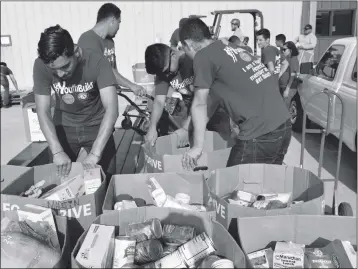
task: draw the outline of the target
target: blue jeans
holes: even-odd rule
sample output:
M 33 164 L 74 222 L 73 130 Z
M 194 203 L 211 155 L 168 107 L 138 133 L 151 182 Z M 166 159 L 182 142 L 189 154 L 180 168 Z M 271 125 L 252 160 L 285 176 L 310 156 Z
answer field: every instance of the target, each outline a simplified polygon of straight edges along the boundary
M 94 141 L 96 140 L 99 129 L 100 126 L 80 126 L 76 127 L 56 126 L 56 131 L 59 141 L 65 152 L 68 155 L 72 162 L 75 162 L 82 146 L 88 153 L 91 151 Z M 115 174 L 115 163 L 116 149 L 113 135 L 111 135 L 103 151 L 101 159 L 98 164 L 101 165 L 104 172 L 112 175 Z
M 271 132 L 251 140 L 236 140 L 236 143 L 231 150 L 229 158 L 227 163 L 227 167 L 233 166 L 241 164 L 256 163 L 277 164 L 282 165 L 283 161 L 291 140 L 292 127 L 290 119 L 284 123 L 285 124 L 280 125 L 277 129 Z

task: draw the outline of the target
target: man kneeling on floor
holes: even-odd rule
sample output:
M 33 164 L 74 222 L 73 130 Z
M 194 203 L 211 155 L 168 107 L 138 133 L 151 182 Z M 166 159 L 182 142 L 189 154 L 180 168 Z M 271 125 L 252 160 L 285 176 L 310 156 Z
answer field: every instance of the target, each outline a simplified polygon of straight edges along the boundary
M 200 19 L 194 18 L 186 21 L 180 30 L 180 39 L 186 54 L 194 60 L 194 97 L 191 109 L 191 114 L 194 127 L 194 143 L 192 147 L 183 157 L 183 167 L 190 171 L 196 166 L 197 162 L 203 151 L 205 129 L 207 121 L 207 103 L 209 92 L 211 97 L 219 99 L 232 119 L 239 127 L 240 131 L 237 137 L 236 142 L 231 151 L 228 161 L 227 166 L 232 166 L 247 163 L 259 163 L 282 164 L 285 155 L 291 139 L 291 125 L 289 112 L 279 92 L 277 80 L 261 62 L 258 58 L 233 44 L 226 45 L 220 40 L 216 41 L 212 40 L 210 31 L 206 24 Z
M 57 165 L 59 176 L 65 176 L 69 174 L 71 167 L 71 162 L 75 161 L 82 146 L 89 153 L 83 162 L 85 168 L 91 168 L 99 164 L 106 173 L 113 174 L 115 170 L 109 170 L 109 165 L 116 152 L 113 134 L 115 123 L 118 117 L 118 100 L 115 86 L 116 81 L 109 62 L 103 55 L 85 50 L 75 45 L 68 31 L 58 25 L 48 28 L 42 33 L 38 45 L 38 57 L 35 61 L 33 71 L 35 102 L 41 129 L 48 143 L 53 156 L 53 162 Z M 56 100 L 55 115 L 51 116 L 51 90 L 55 90 Z

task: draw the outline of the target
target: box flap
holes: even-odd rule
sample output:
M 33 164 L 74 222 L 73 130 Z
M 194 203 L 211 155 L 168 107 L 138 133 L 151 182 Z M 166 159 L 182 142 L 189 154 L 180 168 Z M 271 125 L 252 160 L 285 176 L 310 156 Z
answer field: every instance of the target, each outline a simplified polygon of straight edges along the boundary
M 1 192 L 16 179 L 21 176 L 31 177 L 32 179 L 32 174 L 31 167 L 16 166 L 10 165 L 2 165 L 1 168 Z

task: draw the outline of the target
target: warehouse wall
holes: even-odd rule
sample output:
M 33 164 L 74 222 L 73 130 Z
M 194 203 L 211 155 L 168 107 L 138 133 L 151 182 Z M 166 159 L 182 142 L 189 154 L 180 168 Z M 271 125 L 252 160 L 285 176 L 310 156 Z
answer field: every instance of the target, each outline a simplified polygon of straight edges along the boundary
M 131 65 L 144 60 L 144 51 L 147 46 L 157 40 L 167 43 L 174 29 L 178 27 L 179 18 L 193 14 L 208 15 L 204 20 L 207 24 L 212 24 L 213 16 L 209 15 L 213 10 L 236 9 L 258 9 L 263 12 L 265 27 L 270 29 L 273 37 L 277 34 L 284 33 L 289 40 L 298 35 L 300 30 L 302 2 L 259 2 L 239 1 L 233 2 L 210 1 L 206 2 L 192 1 L 159 1 L 155 2 L 145 1 L 120 1 L 114 2 L 122 9 L 122 22 L 118 33 L 115 39 L 116 44 L 117 64 L 121 73 L 132 80 Z M 19 85 L 23 88 L 32 86 L 32 71 L 33 63 L 37 55 L 36 49 L 41 32 L 48 26 L 59 24 L 70 32 L 76 43 L 81 33 L 93 27 L 96 20 L 96 12 L 104 2 L 49 2 L 1 2 L 1 35 L 10 34 L 12 39 L 12 47 L 1 47 L 1 61 L 5 61 L 13 71 L 18 80 Z M 230 21 L 233 17 L 239 17 L 242 21 L 242 30 L 252 38 L 252 20 L 250 15 L 238 15 L 225 18 L 222 23 L 222 35 L 231 36 Z

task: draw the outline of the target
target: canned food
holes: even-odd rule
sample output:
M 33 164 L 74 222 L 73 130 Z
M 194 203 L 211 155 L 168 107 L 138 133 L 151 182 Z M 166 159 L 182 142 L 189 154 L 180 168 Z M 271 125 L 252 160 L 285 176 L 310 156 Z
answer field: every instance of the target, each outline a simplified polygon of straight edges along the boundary
M 128 225 L 126 229 L 126 235 L 134 239 L 138 242 L 140 242 L 152 239 L 158 239 L 162 237 L 162 228 L 161 223 L 159 219 L 152 219 L 143 223 L 133 223 Z
M 215 262 L 211 265 L 211 268 L 234 268 L 234 265 L 232 261 L 227 259 L 221 259 Z
M 135 263 L 140 264 L 144 264 L 156 261 L 158 260 L 162 257 L 163 253 L 163 248 L 162 244 L 159 240 L 155 239 L 144 241 L 143 241 L 136 244 L 135 251 L 134 259 Z
M 124 200 L 130 201 L 133 200 L 133 197 L 127 194 L 121 194 L 117 196 L 115 200 L 117 204 L 117 202 L 120 202 Z
M 130 265 L 134 263 L 134 258 L 136 243 L 137 242 L 129 237 L 119 236 L 115 238 L 115 246 L 113 260 L 113 268 L 122 268 L 125 266 Z
M 121 210 L 126 209 L 137 208 L 137 206 L 135 202 L 134 201 L 122 200 L 123 201 L 117 202 L 114 206 L 114 210 Z
M 166 245 L 179 246 L 180 246 L 189 241 L 195 237 L 195 228 L 193 227 L 175 225 L 169 224 L 167 224 L 163 226 L 163 233 L 162 237 L 163 241 Z
M 207 257 L 201 262 L 201 263 L 198 268 L 200 269 L 203 268 L 211 268 L 212 264 L 217 261 L 221 259 L 221 258 L 215 255 L 211 255 Z

